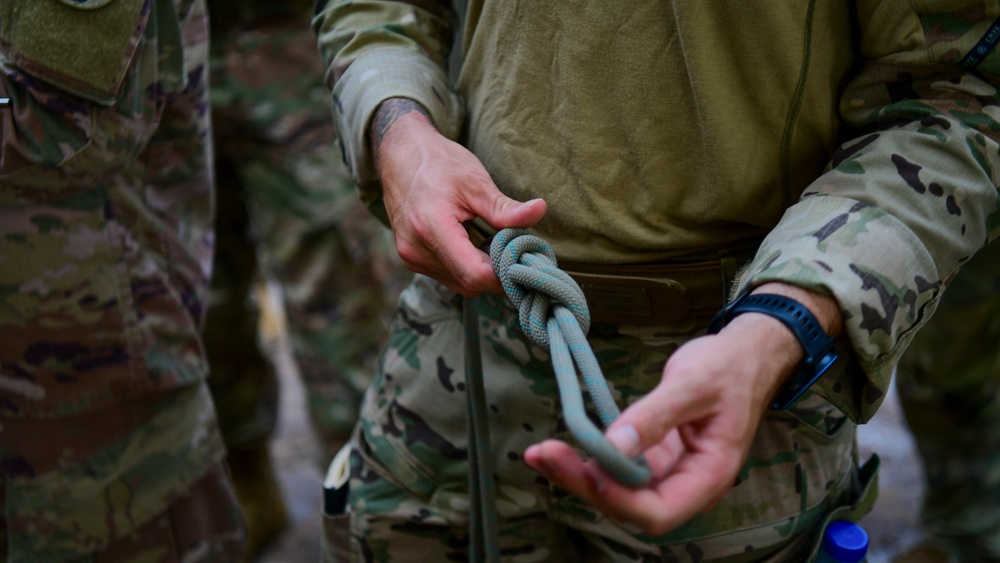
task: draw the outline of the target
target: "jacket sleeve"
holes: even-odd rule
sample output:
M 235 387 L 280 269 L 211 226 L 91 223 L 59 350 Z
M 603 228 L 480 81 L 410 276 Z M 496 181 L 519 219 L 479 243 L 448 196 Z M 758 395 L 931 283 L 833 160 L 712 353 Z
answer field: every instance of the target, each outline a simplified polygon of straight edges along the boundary
M 782 281 L 830 295 L 838 301 L 845 321 L 846 337 L 842 343 L 846 369 L 819 380 L 813 388 L 857 422 L 869 421 L 886 393 L 897 362 L 918 328 L 933 314 L 943 290 L 960 265 L 999 233 L 998 184 L 1000 180 L 1000 54 L 988 50 L 1000 32 L 999 3 L 943 0 L 904 3 L 892 1 L 864 0 L 858 2 L 864 67 L 846 89 L 840 109 L 855 133 L 836 152 L 825 173 L 807 188 L 797 204 L 788 209 L 741 278 L 741 291 L 768 281 Z
M 326 70 L 325 79 L 333 94 L 333 117 L 344 152 L 344 159 L 362 190 L 362 197 L 368 201 L 376 197 L 377 186 L 366 136 L 369 123 L 375 110 L 381 102 L 394 97 L 410 98 L 422 105 L 439 131 L 448 138 L 457 139 L 461 127 L 462 104 L 448 81 L 447 67 L 455 16 L 447 1 L 416 0 L 409 2 L 358 0 L 317 0 L 313 25 L 318 37 L 319 50 Z

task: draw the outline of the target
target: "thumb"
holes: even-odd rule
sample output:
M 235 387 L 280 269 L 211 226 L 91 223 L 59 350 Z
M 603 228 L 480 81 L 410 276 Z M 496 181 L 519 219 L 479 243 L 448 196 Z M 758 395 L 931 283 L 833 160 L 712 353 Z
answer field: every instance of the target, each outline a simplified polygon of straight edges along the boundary
M 543 199 L 538 198 L 522 202 L 500 195 L 494 201 L 492 206 L 481 213 L 482 218 L 495 228 L 500 229 L 511 227 L 518 227 L 525 228 L 533 226 L 541 220 L 547 211 L 547 204 Z
M 606 434 L 607 439 L 617 449 L 627 455 L 633 456 L 660 442 L 680 425 L 690 420 L 704 416 L 707 406 L 696 393 L 686 388 L 663 382 L 641 399 L 628 407 L 610 426 Z
M 607 432 L 606 437 L 613 447 L 627 456 L 634 456 L 641 452 L 643 448 L 642 440 L 638 431 L 634 425 L 629 423 L 619 423 L 612 426 Z

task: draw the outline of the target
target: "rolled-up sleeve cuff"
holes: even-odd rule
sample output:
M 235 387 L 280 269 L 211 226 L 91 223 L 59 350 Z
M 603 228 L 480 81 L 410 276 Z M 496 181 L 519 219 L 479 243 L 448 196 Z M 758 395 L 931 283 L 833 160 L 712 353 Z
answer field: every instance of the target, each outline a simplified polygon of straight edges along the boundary
M 370 51 L 360 56 L 350 65 L 333 89 L 333 116 L 344 152 L 344 158 L 354 178 L 363 189 L 372 184 L 375 177 L 372 160 L 367 141 L 368 126 L 376 108 L 384 101 L 391 98 L 409 98 L 422 105 L 439 131 L 453 141 L 457 138 L 461 127 L 462 104 L 450 86 L 445 71 L 426 58 L 411 50 L 387 47 Z
M 886 394 L 896 363 L 917 329 L 935 310 L 942 288 L 936 264 L 920 240 L 898 219 L 878 208 L 853 200 L 832 196 L 818 196 L 805 199 L 788 210 L 776 229 L 766 238 L 755 258 L 740 278 L 737 294 L 767 282 L 783 282 L 832 296 L 838 301 L 844 320 L 846 338 L 841 338 L 842 358 L 840 368 L 818 380 L 813 389 L 859 423 L 871 418 Z

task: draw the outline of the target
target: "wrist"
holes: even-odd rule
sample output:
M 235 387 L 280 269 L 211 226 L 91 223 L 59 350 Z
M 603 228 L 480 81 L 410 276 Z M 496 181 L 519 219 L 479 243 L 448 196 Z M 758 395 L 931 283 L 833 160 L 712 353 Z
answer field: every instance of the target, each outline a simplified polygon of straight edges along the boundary
M 779 282 L 769 282 L 752 289 L 751 294 L 772 294 L 787 297 L 803 305 L 813 316 L 822 329 L 824 333 L 832 338 L 837 338 L 843 332 L 843 318 L 837 301 L 831 296 L 808 290 L 798 286 Z
M 749 386 L 764 404 L 770 406 L 772 400 L 800 364 L 804 356 L 804 350 L 793 333 L 779 320 L 761 313 L 746 313 L 735 317 L 719 332 L 734 346 L 740 346 L 738 356 L 755 364 L 754 369 L 746 370 L 756 378 L 743 383 Z
M 412 132 L 418 132 L 428 129 L 436 131 L 428 113 L 419 103 L 407 98 L 392 98 L 382 102 L 376 109 L 369 124 L 367 133 L 369 148 L 377 169 L 383 154 L 390 152 L 394 142 L 406 137 Z
M 747 340 L 751 343 L 750 352 L 757 360 L 765 363 L 763 385 L 768 390 L 777 387 L 771 407 L 777 409 L 785 409 L 798 399 L 837 359 L 833 340 L 828 333 L 840 330 L 842 321 L 834 299 L 782 284 L 768 284 L 740 296 L 713 318 L 708 333 L 718 333 L 725 329 L 727 335 Z M 815 314 L 813 310 L 818 311 L 823 321 Z M 808 302 L 810 307 L 795 298 Z

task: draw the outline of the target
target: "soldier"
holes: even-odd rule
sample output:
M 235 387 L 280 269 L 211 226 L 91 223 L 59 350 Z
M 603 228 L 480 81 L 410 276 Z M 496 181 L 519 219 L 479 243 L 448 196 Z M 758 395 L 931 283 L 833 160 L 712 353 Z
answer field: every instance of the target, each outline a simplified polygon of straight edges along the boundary
M 930 315 L 960 263 L 997 235 L 998 140 L 993 112 L 1000 103 L 1000 55 L 993 53 L 1000 3 L 935 1 L 913 5 L 881 1 L 751 4 L 471 1 L 464 23 L 463 71 L 453 86 L 444 67 L 454 19 L 445 2 L 327 1 L 318 1 L 316 20 L 346 159 L 368 200 L 384 200 L 400 256 L 419 275 L 404 292 L 381 370 L 366 397 L 352 455 L 348 514 L 340 522 L 351 535 L 342 555 L 356 560 L 463 559 L 478 545 L 490 560 L 809 561 L 829 520 L 863 515 L 874 466 L 859 467 L 854 429 L 875 414 L 903 349 Z M 545 239 L 571 275 L 608 288 L 593 306 L 590 340 L 623 412 L 605 436 L 621 453 L 646 456 L 651 484 L 632 488 L 581 456 L 560 409 L 546 350 L 517 328 L 531 325 L 504 298 L 489 257 L 475 248 L 462 224 L 477 218 L 495 228 L 528 227 Z M 476 298 L 468 332 L 481 347 L 487 406 L 466 408 L 466 388 L 454 380 L 464 361 L 458 294 Z M 471 443 L 465 434 L 466 410 L 487 415 L 493 446 L 492 467 L 467 486 Z M 471 509 L 471 499 L 496 481 L 492 514 Z M 734 299 L 714 322 L 731 280 Z M 672 307 L 652 307 L 652 292 L 666 296 Z
M 277 416 L 278 384 L 275 371 L 277 350 L 258 347 L 258 313 L 252 293 L 262 280 L 274 281 L 280 288 L 294 363 L 305 384 L 310 420 L 322 446 L 315 462 L 324 467 L 347 438 L 355 422 L 362 392 L 369 384 L 386 337 L 386 326 L 404 276 L 387 229 L 367 212 L 343 166 L 335 140 L 328 99 L 310 22 L 310 2 L 209 0 L 212 27 L 211 84 L 218 197 L 217 247 L 212 292 L 204 335 L 212 374 L 209 382 L 216 402 L 236 491 L 246 514 L 249 531 L 248 556 L 256 553 L 283 529 L 287 520 L 268 451 Z
M 212 250 L 212 206 L 207 72 L 208 24 L 203 0 L 77 0 L 62 2 L 4 2 L 0 9 L 0 96 L 12 102 L 0 110 L 0 378 L 0 452 L 4 516 L 0 530 L 0 552 L 4 561 L 236 561 L 242 553 L 246 530 L 226 474 L 223 445 L 205 379 L 209 370 L 199 332 L 207 298 Z
M 1000 245 L 991 244 L 964 265 L 944 296 L 935 315 L 916 336 L 897 369 L 898 389 L 906 418 L 915 438 L 923 463 L 925 475 L 925 494 L 922 519 L 930 537 L 924 544 L 899 556 L 898 563 L 972 563 L 1000 561 L 1000 432 L 1000 349 L 996 344 L 1000 339 Z

